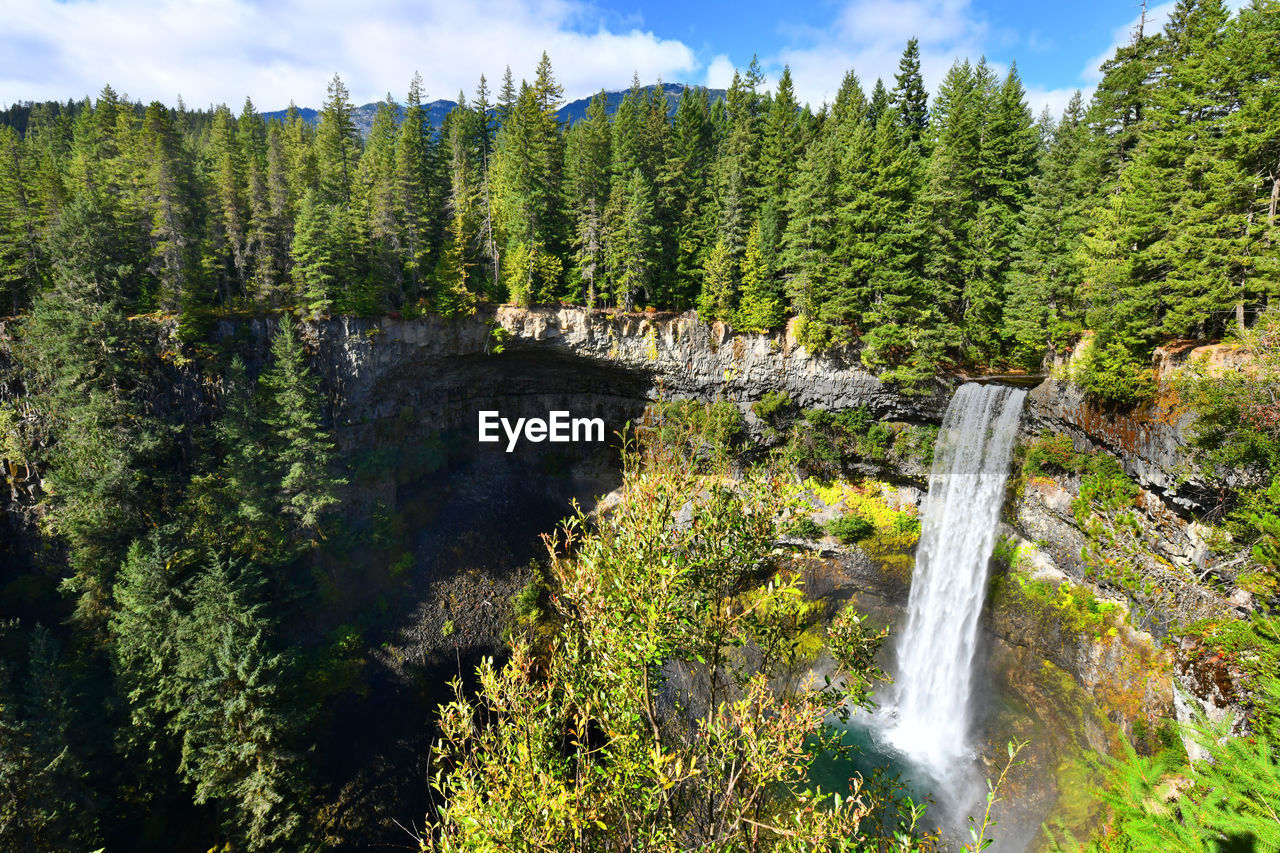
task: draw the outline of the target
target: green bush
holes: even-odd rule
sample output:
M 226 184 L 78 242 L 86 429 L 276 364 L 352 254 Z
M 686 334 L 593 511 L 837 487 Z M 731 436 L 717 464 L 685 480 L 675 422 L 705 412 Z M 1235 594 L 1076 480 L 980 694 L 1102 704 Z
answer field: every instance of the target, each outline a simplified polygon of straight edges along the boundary
M 766 423 L 776 426 L 777 422 L 789 414 L 794 408 L 794 403 L 789 394 L 784 391 L 772 390 L 765 393 L 761 399 L 752 404 L 752 409 L 756 416 Z
M 795 520 L 786 528 L 785 532 L 789 535 L 804 539 L 813 540 L 819 538 L 822 534 L 822 528 L 813 520 L 811 516 L 802 516 Z
M 875 420 L 866 405 L 834 412 L 809 408 L 801 413 L 802 419 L 794 428 L 790 446 L 793 460 L 801 469 L 826 479 L 838 477 L 841 473 L 844 460 L 850 456 L 884 461 L 897 436 L 892 426 Z
M 726 451 L 739 441 L 745 433 L 745 422 L 736 405 L 727 401 L 718 401 L 708 405 L 693 399 L 654 403 L 653 409 L 661 419 L 658 434 L 662 442 L 670 446 L 677 446 L 688 441 L 699 447 L 706 445 L 715 451 Z
M 921 531 L 921 523 L 919 517 L 906 512 L 899 512 L 894 515 L 890 529 L 893 534 L 910 534 L 918 536 Z
M 1081 483 L 1078 496 L 1072 503 L 1072 508 L 1078 522 L 1083 526 L 1092 511 L 1112 512 L 1131 507 L 1135 504 L 1140 489 L 1125 473 L 1119 463 L 1110 455 L 1103 453 L 1094 453 L 1088 457 L 1085 466 L 1087 472 Z
M 939 429 L 938 425 L 918 425 L 912 424 L 897 432 L 892 443 L 893 450 L 898 456 L 908 460 L 915 459 L 927 469 L 932 466 L 935 447 Z
M 1106 405 L 1121 408 L 1132 408 L 1150 401 L 1155 396 L 1156 386 L 1153 371 L 1135 359 L 1126 347 L 1113 340 L 1104 346 L 1095 342 L 1089 345 L 1074 367 L 1071 378 L 1087 392 L 1091 398 Z
M 875 529 L 873 522 L 863 516 L 853 513 L 848 513 L 829 522 L 827 526 L 827 532 L 842 543 L 849 544 L 865 539 L 873 533 Z
M 1089 454 L 1076 453 L 1071 437 L 1061 434 L 1053 435 L 1045 434 L 1026 448 L 1023 466 L 1024 473 L 1029 476 L 1044 476 L 1054 473 L 1079 473 L 1088 465 Z

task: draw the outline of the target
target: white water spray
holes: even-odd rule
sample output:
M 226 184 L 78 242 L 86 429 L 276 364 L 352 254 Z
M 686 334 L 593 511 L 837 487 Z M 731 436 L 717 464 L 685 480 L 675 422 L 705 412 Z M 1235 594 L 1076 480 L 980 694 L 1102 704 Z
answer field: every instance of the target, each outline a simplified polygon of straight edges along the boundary
M 937 441 L 908 606 L 908 621 L 899 643 L 895 720 L 886 734 L 891 744 L 938 779 L 946 778 L 967 753 L 973 659 L 997 521 L 1004 495 L 1007 472 L 1026 391 L 1005 386 L 970 383 L 960 387 L 949 405 Z

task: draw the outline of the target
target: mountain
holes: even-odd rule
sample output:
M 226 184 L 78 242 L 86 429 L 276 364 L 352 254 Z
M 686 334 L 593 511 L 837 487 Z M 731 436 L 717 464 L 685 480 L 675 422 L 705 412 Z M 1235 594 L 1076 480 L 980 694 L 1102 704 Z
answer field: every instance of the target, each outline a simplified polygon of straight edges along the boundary
M 587 97 L 569 102 L 559 109 L 556 116 L 563 123 L 571 124 L 585 116 L 592 97 Z M 378 104 L 374 102 L 353 108 L 353 122 L 363 138 L 369 132 Z M 450 100 L 436 100 L 427 104 L 430 122 L 433 128 L 439 129 L 448 113 L 457 106 L 457 102 Z M 674 113 L 685 84 L 667 83 L 663 87 L 667 102 L 669 116 Z M 628 90 L 607 91 L 607 112 L 612 116 Z M 318 124 L 320 114 L 318 110 L 308 107 L 299 107 L 298 111 L 302 118 L 313 125 Z M 277 110 L 261 114 L 268 120 L 275 119 L 284 120 L 288 110 Z M 727 91 L 723 89 L 707 89 L 712 100 L 723 100 Z M 656 86 L 652 85 L 642 88 L 647 94 Z M 403 107 L 399 106 L 397 119 L 403 116 Z

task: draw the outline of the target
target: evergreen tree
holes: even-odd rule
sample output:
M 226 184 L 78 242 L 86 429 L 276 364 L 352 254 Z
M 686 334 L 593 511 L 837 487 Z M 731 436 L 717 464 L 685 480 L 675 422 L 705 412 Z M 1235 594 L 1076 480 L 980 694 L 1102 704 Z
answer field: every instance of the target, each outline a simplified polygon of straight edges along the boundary
M 437 309 L 446 316 L 469 312 L 474 302 L 472 292 L 475 288 L 472 271 L 481 266 L 480 250 L 484 242 L 481 230 L 480 190 L 475 159 L 476 146 L 474 136 L 479 116 L 473 114 L 460 93 L 459 104 L 448 117 L 444 130 L 449 160 L 449 187 L 447 240 L 437 273 L 438 287 L 434 300 Z
M 284 315 L 272 342 L 271 363 L 260 378 L 263 400 L 263 421 L 270 430 L 268 452 L 277 485 L 278 505 L 293 529 L 292 541 L 304 548 L 320 538 L 324 515 L 338 503 L 337 489 L 346 482 L 331 475 L 335 447 L 321 425 L 321 399 L 294 324 L 289 315 Z
M 612 136 L 607 109 L 607 95 L 602 91 L 592 98 L 585 117 L 570 129 L 566 142 L 566 177 L 570 198 L 574 200 L 575 238 L 575 275 L 581 283 L 583 300 L 588 307 L 594 307 L 601 292 L 604 268 L 604 214 L 611 194 Z
M 997 93 L 993 91 L 983 132 L 975 193 L 979 201 L 976 218 L 970 231 L 975 256 L 967 266 L 968 273 L 963 290 L 965 343 L 971 352 L 990 358 L 1001 352 L 1002 309 L 1005 302 L 1005 282 L 1010 263 L 1011 247 L 1036 166 L 1039 136 L 1034 127 L 1015 64 Z
M 363 244 L 367 246 L 370 269 L 366 285 L 352 299 L 357 312 L 366 315 L 379 313 L 385 304 L 399 304 L 403 301 L 404 283 L 403 252 L 398 218 L 396 170 L 397 116 L 399 108 L 389 93 L 379 104 L 357 169 L 355 206 L 358 212 Z
M 493 197 L 490 172 L 493 155 L 495 134 L 494 109 L 489 102 L 489 92 L 485 78 L 482 73 L 475 95 L 474 109 L 476 114 L 479 148 L 481 223 L 480 227 L 484 253 L 492 273 L 485 288 L 491 298 L 498 298 L 500 290 L 500 276 L 498 246 L 495 231 Z
M 724 240 L 719 240 L 709 254 L 703 270 L 703 285 L 699 297 L 697 309 L 700 317 L 703 321 L 728 320 L 734 315 L 735 274 L 732 256 Z
M 672 299 L 673 307 L 686 308 L 694 303 L 701 289 L 703 267 L 714 237 L 714 206 L 708 172 L 714 156 L 714 128 L 710 117 L 708 96 L 705 89 L 693 89 L 686 87 L 682 93 L 675 113 L 670 156 L 667 161 L 664 182 L 670 189 L 670 203 L 676 223 L 674 230 L 676 256 Z
M 880 117 L 872 145 L 869 167 L 871 178 L 869 198 L 874 225 L 873 262 L 868 280 L 869 304 L 862 316 L 863 335 L 861 361 L 870 368 L 884 370 L 884 378 L 897 382 L 904 391 L 914 390 L 931 379 L 944 353 L 944 319 L 922 272 L 926 239 L 924 208 L 918 200 L 923 179 L 923 168 L 915 143 L 892 111 Z
M 291 102 L 287 111 L 285 121 L 284 147 L 288 164 L 288 181 L 291 199 L 296 205 L 308 190 L 319 191 L 319 168 L 316 149 L 314 128 L 304 120 L 295 104 Z
M 784 238 L 783 264 L 790 274 L 787 290 L 792 310 L 797 317 L 797 337 L 809 350 L 818 351 L 834 343 L 848 342 L 847 330 L 837 325 L 841 318 L 830 316 L 827 306 L 832 294 L 839 291 L 843 273 L 836 260 L 838 237 L 836 218 L 840 204 L 838 193 L 840 166 L 838 141 L 834 123 L 829 120 L 809 147 L 800 165 L 788 203 L 788 225 Z
M 321 113 L 320 122 L 315 135 L 317 174 L 321 197 L 326 203 L 344 206 L 350 205 L 360 147 L 360 139 L 353 120 L 353 109 L 347 88 L 336 73 L 328 85 L 328 94 Z
M 207 300 L 200 287 L 193 238 L 195 231 L 190 210 L 193 193 L 181 157 L 178 141 L 166 109 L 157 101 L 148 106 L 142 130 L 143 144 L 147 154 L 145 204 L 150 209 L 152 257 L 149 266 L 160 287 L 158 302 L 163 308 L 188 313 L 203 307 Z
M 195 787 L 195 803 L 220 800 L 231 805 L 225 824 L 229 834 L 251 850 L 276 850 L 296 837 L 302 826 L 300 807 L 306 798 L 296 758 L 284 745 L 295 722 L 283 711 L 280 687 L 288 674 L 285 659 L 269 648 L 270 623 L 258 601 L 261 579 L 252 566 L 213 559 L 192 583 L 189 610 L 177 626 L 178 674 L 186 684 L 186 698 L 174 713 L 173 730 L 182 740 L 179 770 Z
M 777 259 L 786 225 L 786 203 L 796 166 L 806 142 L 801 123 L 801 110 L 795 99 L 793 85 L 789 67 L 784 67 L 764 124 L 759 165 L 764 192 L 760 218 L 760 248 L 770 276 L 777 265 Z
M 409 86 L 404 116 L 395 149 L 394 178 L 394 204 L 404 271 L 404 292 L 399 295 L 398 303 L 415 300 L 423 295 L 431 265 L 433 234 L 434 230 L 430 179 L 432 171 L 432 134 L 426 109 L 422 105 L 422 78 L 416 72 Z
M 741 290 L 735 322 L 736 329 L 742 331 L 766 332 L 782 324 L 784 312 L 771 280 L 761 247 L 760 226 L 756 225 L 752 230 L 748 238 L 741 271 Z
M 38 458 L 50 504 L 43 524 L 66 544 L 71 573 L 64 587 L 77 597 L 77 617 L 95 627 L 105 615 L 111 579 L 129 542 L 166 503 L 171 469 L 166 463 L 171 446 L 169 433 L 149 406 L 155 401 L 143 392 L 147 362 L 141 354 L 136 328 L 127 319 L 120 278 L 132 272 L 131 264 L 119 264 L 114 244 L 118 232 L 88 197 L 80 197 L 65 210 L 50 242 L 51 256 L 57 259 L 57 282 L 37 299 L 22 327 L 19 351 L 31 393 L 27 398 L 46 420 Z
M 651 295 L 660 242 L 660 232 L 655 216 L 652 186 L 639 168 L 634 168 L 626 184 L 622 199 L 621 214 L 611 228 L 607 241 L 606 256 L 612 292 L 619 306 L 628 311 L 635 309 L 638 297 L 648 302 Z
M 34 190 L 35 168 L 29 151 L 12 128 L 0 126 L 0 297 L 15 315 L 30 295 L 44 284 L 45 266 L 40 253 L 41 216 Z
M 1080 92 L 1075 94 L 1052 133 L 1013 245 L 1014 258 L 1004 308 L 1004 326 L 1013 343 L 1015 358 L 1026 363 L 1037 362 L 1047 342 L 1064 347 L 1079 328 L 1080 320 L 1076 311 L 1075 292 L 1082 277 L 1076 260 L 1081 238 L 1087 226 L 1086 211 L 1093 178 L 1083 167 L 1089 142 Z
M 868 105 L 867 121 L 873 128 L 878 122 L 880 117 L 885 114 L 891 107 L 890 95 L 883 82 L 882 78 L 877 78 Z
M 556 115 L 562 91 L 551 74 L 549 61 L 544 54 L 534 85 L 524 84 L 498 134 L 493 169 L 495 219 L 511 250 L 523 243 L 526 258 L 559 257 L 565 241 L 562 232 L 562 194 L 563 148 Z M 540 281 L 536 289 L 538 298 L 553 298 L 558 295 L 560 281 Z M 551 270 L 550 266 L 536 264 L 540 279 Z
M 912 38 L 908 42 L 899 63 L 899 70 L 895 77 L 895 86 L 892 93 L 891 102 L 903 127 L 906 131 L 910 142 L 917 143 L 924 141 L 929 130 L 929 117 L 926 91 L 920 69 L 918 39 Z
M 237 140 L 235 119 L 226 105 L 220 105 L 215 112 L 211 132 L 211 146 L 215 203 L 212 227 L 213 235 L 213 264 L 218 271 L 219 292 L 224 303 L 243 293 L 249 272 L 249 215 L 246 196 L 244 159 Z

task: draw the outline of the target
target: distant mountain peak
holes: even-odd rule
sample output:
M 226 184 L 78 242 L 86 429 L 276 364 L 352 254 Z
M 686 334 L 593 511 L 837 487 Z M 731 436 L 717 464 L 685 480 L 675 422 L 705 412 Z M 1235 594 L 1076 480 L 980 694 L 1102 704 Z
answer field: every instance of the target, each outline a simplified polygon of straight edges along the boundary
M 685 88 L 705 89 L 713 100 L 725 98 L 725 90 L 680 83 L 662 83 L 662 88 L 667 98 L 669 114 L 674 112 L 680 96 Z M 558 110 L 557 116 L 562 123 L 572 123 L 584 117 L 591 101 L 595 94 L 566 103 Z M 427 109 L 430 125 L 437 130 L 441 127 L 445 118 L 457 105 L 456 100 L 440 99 L 422 105 Z M 354 108 L 352 118 L 359 133 L 365 138 L 371 127 L 379 102 L 372 102 Z M 607 113 L 612 115 L 629 89 L 606 91 Z M 310 107 L 296 107 L 300 117 L 313 125 L 319 123 L 320 111 Z M 284 119 L 288 113 L 287 109 L 261 113 L 265 119 Z M 660 84 L 650 84 L 642 87 L 642 92 L 652 92 Z M 398 105 L 398 118 L 403 115 L 403 105 Z

